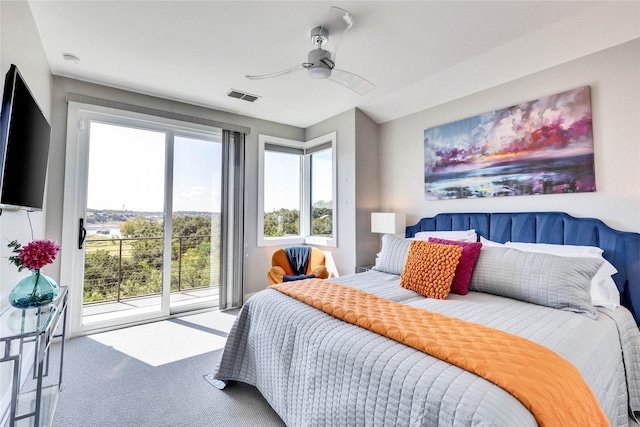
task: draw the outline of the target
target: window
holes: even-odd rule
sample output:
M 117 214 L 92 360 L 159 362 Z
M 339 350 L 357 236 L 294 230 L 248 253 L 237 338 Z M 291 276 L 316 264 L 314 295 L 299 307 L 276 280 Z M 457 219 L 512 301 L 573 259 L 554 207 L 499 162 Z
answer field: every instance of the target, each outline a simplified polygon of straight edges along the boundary
M 305 142 L 259 135 L 260 153 L 259 169 L 258 246 L 296 244 L 304 243 L 336 247 L 336 173 L 335 148 L 336 132 Z
M 264 176 L 269 178 L 264 180 L 264 237 L 288 237 L 300 235 L 300 213 L 302 204 L 300 191 L 301 185 L 302 160 L 303 150 L 299 149 L 291 150 L 284 150 L 282 146 L 267 144 L 264 154 Z
M 331 239 L 333 235 L 333 151 L 332 144 L 329 142 L 307 150 L 309 164 L 310 182 L 310 206 L 311 236 Z

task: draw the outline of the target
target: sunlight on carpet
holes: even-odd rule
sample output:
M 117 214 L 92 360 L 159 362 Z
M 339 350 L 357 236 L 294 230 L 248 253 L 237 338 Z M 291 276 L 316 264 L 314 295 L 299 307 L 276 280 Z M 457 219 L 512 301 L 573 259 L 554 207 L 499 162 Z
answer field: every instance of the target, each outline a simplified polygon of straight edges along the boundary
M 224 348 L 227 334 L 236 317 L 232 315 L 218 312 L 215 316 L 215 322 L 209 321 L 214 316 L 210 314 L 206 317 L 191 316 L 188 321 L 180 318 L 162 322 L 158 322 L 92 335 L 91 339 L 151 366 L 156 367 L 203 354 L 208 351 L 213 351 Z

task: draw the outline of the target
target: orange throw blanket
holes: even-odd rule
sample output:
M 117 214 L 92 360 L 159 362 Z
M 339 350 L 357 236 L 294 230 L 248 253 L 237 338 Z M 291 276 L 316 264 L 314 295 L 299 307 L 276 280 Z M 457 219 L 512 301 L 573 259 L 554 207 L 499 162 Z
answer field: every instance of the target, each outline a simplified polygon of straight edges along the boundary
M 610 426 L 609 422 L 595 396 L 578 371 L 572 364 L 547 348 L 523 338 L 502 331 L 387 300 L 354 288 L 319 279 L 308 279 L 302 281 L 273 285 L 272 288 L 308 304 L 337 318 L 385 336 L 476 374 L 506 390 L 523 403 L 532 413 L 540 426 Z

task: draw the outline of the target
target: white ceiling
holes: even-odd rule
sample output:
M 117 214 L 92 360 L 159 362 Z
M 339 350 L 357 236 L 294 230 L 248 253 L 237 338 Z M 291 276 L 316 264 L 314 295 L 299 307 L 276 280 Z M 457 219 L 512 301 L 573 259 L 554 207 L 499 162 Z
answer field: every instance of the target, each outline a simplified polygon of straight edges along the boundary
M 348 2 L 302 1 L 29 1 L 53 74 L 102 84 L 304 128 L 357 106 L 379 124 L 540 70 L 629 40 L 640 37 L 640 2 L 526 1 L 352 1 Z M 363 76 L 377 85 L 375 91 L 363 96 L 328 80 L 311 79 L 305 70 L 271 79 L 250 81 L 243 75 L 271 73 L 301 64 L 313 47 L 309 40 L 310 29 L 321 24 L 330 6 L 340 6 L 356 16 L 356 23 L 343 39 L 337 55 L 336 67 Z M 254 104 L 226 96 L 230 88 L 261 96 Z M 66 51 L 80 57 L 79 63 L 65 61 L 62 56 Z

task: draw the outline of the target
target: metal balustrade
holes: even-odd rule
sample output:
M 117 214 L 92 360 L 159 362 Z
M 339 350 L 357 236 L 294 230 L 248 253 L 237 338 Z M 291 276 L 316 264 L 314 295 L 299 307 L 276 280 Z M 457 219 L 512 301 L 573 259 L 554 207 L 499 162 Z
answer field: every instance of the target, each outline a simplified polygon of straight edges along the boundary
M 85 261 L 84 304 L 103 302 L 119 302 L 127 299 L 158 295 L 162 292 L 163 248 L 163 237 L 88 239 L 85 244 Z M 172 237 L 171 274 L 171 292 L 179 292 L 191 289 L 199 289 L 220 285 L 220 253 L 218 247 L 211 247 L 212 235 L 192 235 Z

